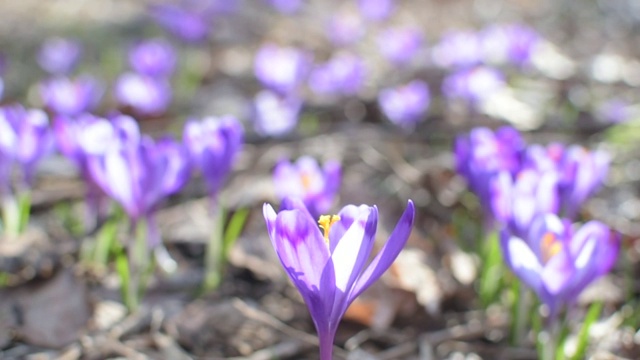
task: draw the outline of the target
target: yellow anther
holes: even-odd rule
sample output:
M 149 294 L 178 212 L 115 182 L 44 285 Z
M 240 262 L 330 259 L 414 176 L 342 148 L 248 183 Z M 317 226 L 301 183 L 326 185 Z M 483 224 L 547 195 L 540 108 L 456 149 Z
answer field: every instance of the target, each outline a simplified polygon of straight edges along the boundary
M 541 248 L 543 260 L 545 263 L 554 256 L 559 253 L 562 249 L 562 243 L 557 240 L 556 235 L 548 231 L 543 237 L 541 244 Z
M 324 233 L 324 239 L 326 243 L 329 243 L 329 233 L 330 229 L 334 223 L 340 220 L 340 217 L 337 215 L 321 215 L 318 221 L 319 226 L 323 229 Z

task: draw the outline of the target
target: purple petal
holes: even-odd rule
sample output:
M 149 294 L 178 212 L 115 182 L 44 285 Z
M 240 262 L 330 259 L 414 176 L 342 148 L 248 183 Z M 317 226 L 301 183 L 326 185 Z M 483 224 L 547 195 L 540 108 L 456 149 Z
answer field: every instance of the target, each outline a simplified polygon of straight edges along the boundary
M 411 232 L 415 213 L 415 208 L 413 202 L 409 199 L 407 207 L 387 241 L 381 250 L 358 279 L 349 297 L 349 302 L 352 301 L 383 274 L 393 262 L 400 252 L 406 243 Z

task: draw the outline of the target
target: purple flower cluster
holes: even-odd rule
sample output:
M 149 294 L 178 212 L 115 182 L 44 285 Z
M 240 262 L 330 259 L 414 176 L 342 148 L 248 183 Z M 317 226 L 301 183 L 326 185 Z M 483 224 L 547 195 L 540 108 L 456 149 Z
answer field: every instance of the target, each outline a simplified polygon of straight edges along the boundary
M 444 35 L 439 43 L 434 46 L 432 53 L 434 63 L 445 68 L 464 68 L 482 64 L 480 63 L 498 65 L 510 64 L 520 67 L 528 65 L 542 37 L 532 29 L 522 24 L 500 24 L 490 26 L 478 32 L 467 30 L 459 30 L 450 32 Z
M 151 39 L 140 42 L 131 48 L 129 52 L 129 64 L 134 71 L 127 72 L 119 76 L 114 86 L 115 97 L 120 104 L 130 108 L 137 114 L 144 116 L 158 115 L 166 111 L 171 101 L 172 93 L 169 78 L 176 68 L 176 56 L 175 51 L 169 43 L 161 39 Z
M 205 42 L 208 39 L 216 19 L 233 12 L 237 6 L 237 1 L 219 0 L 179 0 L 155 4 L 150 7 L 150 14 L 153 20 L 161 27 L 179 40 L 191 44 L 197 44 Z
M 340 52 L 335 54 L 325 63 L 316 66 L 309 76 L 309 86 L 311 90 L 319 94 L 342 95 L 355 95 L 360 90 L 364 83 L 366 76 L 366 69 L 363 60 L 357 55 L 346 52 Z
M 103 94 L 103 87 L 96 79 L 88 75 L 84 75 L 73 79 L 66 77 L 56 77 L 45 81 L 40 84 L 40 95 L 45 106 L 53 112 L 57 114 L 68 116 L 75 116 L 93 110 L 98 104 Z
M 603 183 L 607 173 L 609 160 L 605 153 L 598 151 L 591 152 L 579 146 L 553 143 L 546 146 L 536 145 L 527 146 L 517 131 L 509 126 L 494 131 L 486 128 L 474 128 L 469 134 L 457 137 L 455 148 L 457 170 L 467 181 L 471 190 L 477 195 L 483 208 L 489 219 L 501 228 L 501 243 L 506 261 L 515 273 L 529 286 L 535 290 L 543 301 L 555 312 L 558 305 L 571 303 L 586 285 L 609 270 L 617 255 L 620 238 L 610 234 L 609 229 L 601 223 L 591 221 L 575 232 L 570 222 L 577 216 L 582 205 Z M 559 214 L 563 214 L 565 218 L 558 218 Z

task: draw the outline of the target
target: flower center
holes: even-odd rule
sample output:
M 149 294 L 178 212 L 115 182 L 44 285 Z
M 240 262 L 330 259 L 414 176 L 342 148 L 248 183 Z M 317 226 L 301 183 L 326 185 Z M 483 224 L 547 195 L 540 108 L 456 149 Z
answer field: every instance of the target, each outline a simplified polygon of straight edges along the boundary
M 337 215 L 321 215 L 318 221 L 319 226 L 323 229 L 324 233 L 324 239 L 327 244 L 329 243 L 329 233 L 330 229 L 334 223 L 340 220 L 340 217 Z
M 542 259 L 545 264 L 554 256 L 559 253 L 562 249 L 562 242 L 558 241 L 556 235 L 548 231 L 543 237 L 541 244 Z

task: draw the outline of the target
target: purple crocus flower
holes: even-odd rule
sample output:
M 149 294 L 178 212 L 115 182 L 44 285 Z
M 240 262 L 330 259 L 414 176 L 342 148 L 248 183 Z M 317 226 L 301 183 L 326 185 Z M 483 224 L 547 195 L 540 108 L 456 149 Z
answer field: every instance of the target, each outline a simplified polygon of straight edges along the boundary
M 243 143 L 244 130 L 240 122 L 232 116 L 225 116 L 220 118 L 208 117 L 199 122 L 194 120 L 187 121 L 183 134 L 183 141 L 188 151 L 191 162 L 202 174 L 205 181 L 210 198 L 214 201 L 231 169 L 234 162 L 238 155 Z
M 512 178 L 519 171 L 521 166 L 523 153 L 525 149 L 525 143 L 518 131 L 512 127 L 507 126 L 497 129 L 495 132 L 485 127 L 478 127 L 471 130 L 468 135 L 462 135 L 457 137 L 455 143 L 455 154 L 457 171 L 467 180 L 473 190 L 476 186 L 476 180 L 481 174 L 486 172 L 491 173 L 501 171 L 507 171 Z
M 565 216 L 572 218 L 577 214 L 583 203 L 601 187 L 608 173 L 610 159 L 607 153 L 600 151 L 595 151 L 591 152 L 581 146 L 574 145 L 567 148 L 564 154 L 559 171 L 561 172 L 560 187 L 560 194 L 562 201 L 562 205 Z
M 85 200 L 87 207 L 85 221 L 87 228 L 93 227 L 99 217 L 106 214 L 106 196 L 92 177 L 88 165 L 89 156 L 103 153 L 108 147 L 113 146 L 113 126 L 108 120 L 86 113 L 76 117 L 58 116 L 54 119 L 53 128 L 58 149 L 65 157 L 74 163 L 79 170 L 80 174 L 86 185 L 86 191 Z M 101 130 L 98 124 L 107 129 L 107 135 L 101 139 L 89 133 Z
M 617 258 L 620 245 L 620 236 L 610 232 L 608 227 L 597 221 L 591 221 L 575 229 L 568 220 L 563 220 L 552 214 L 545 214 L 536 217 L 526 237 L 518 237 L 505 230 L 501 233 L 501 245 L 504 257 L 509 267 L 525 284 L 536 292 L 542 302 L 549 306 L 551 319 L 555 316 L 562 306 L 573 304 L 584 288 L 596 279 L 610 271 Z
M 402 28 L 391 28 L 384 31 L 378 36 L 378 46 L 383 56 L 392 63 L 399 65 L 407 64 L 413 59 L 423 44 L 423 34 L 419 29 L 411 27 L 406 27 Z
M 254 72 L 256 77 L 262 85 L 272 90 L 285 94 L 290 93 L 298 87 L 306 77 L 310 67 L 312 59 L 308 53 L 302 50 L 291 47 L 281 47 L 274 44 L 265 44 L 256 53 L 254 65 Z
M 300 10 L 303 4 L 303 0 L 266 0 L 271 6 L 279 12 L 285 14 L 293 14 Z
M 0 155 L 5 163 L 2 170 L 0 176 L 6 176 L 1 181 L 0 187 L 4 187 L 6 192 L 10 180 L 11 164 L 14 164 L 21 168 L 23 185 L 28 188 L 32 186 L 36 164 L 54 149 L 54 139 L 49 127 L 48 115 L 43 111 L 36 109 L 26 109 L 20 105 L 13 105 L 0 108 Z
M 93 110 L 98 103 L 103 93 L 103 89 L 100 83 L 94 78 L 90 76 L 81 76 L 75 79 L 63 77 L 58 77 L 47 80 L 40 85 L 40 93 L 42 100 L 46 107 L 57 114 L 69 116 L 75 116 Z
M 128 72 L 121 75 L 116 81 L 114 90 L 117 101 L 122 105 L 132 107 L 136 113 L 143 115 L 157 115 L 166 111 L 170 104 L 172 96 L 171 88 L 169 84 L 165 79 L 148 76 L 132 72 Z
M 448 68 L 454 67 L 461 68 L 465 68 L 479 64 L 482 58 L 480 43 L 478 36 L 475 32 L 468 30 L 466 31 L 456 31 L 450 32 L 444 35 L 439 43 L 434 46 L 432 50 L 432 56 L 434 63 L 441 67 Z
M 337 46 L 343 46 L 352 44 L 358 41 L 365 35 L 366 31 L 362 18 L 353 12 L 341 11 L 332 16 L 327 24 L 326 31 L 328 37 L 333 44 Z
M 525 237 L 529 230 L 533 220 L 539 214 L 553 213 L 557 214 L 560 208 L 559 189 L 559 174 L 554 171 L 539 172 L 533 169 L 522 169 L 514 179 L 504 170 L 490 179 L 491 202 L 492 212 L 495 219 L 508 226 L 513 235 Z
M 253 104 L 253 114 L 255 130 L 259 135 L 277 137 L 285 135 L 294 130 L 297 125 L 302 105 L 302 100 L 294 95 L 283 96 L 267 90 L 263 90 L 256 95 Z
M 159 239 L 153 216 L 158 205 L 163 198 L 178 191 L 185 184 L 189 177 L 189 167 L 186 149 L 179 143 L 169 138 L 165 138 L 155 141 L 146 136 L 136 139 L 126 140 L 115 126 L 113 132 L 115 137 L 113 146 L 109 146 L 104 152 L 90 157 L 88 161 L 92 177 L 105 193 L 120 203 L 135 225 L 142 218 L 147 220 L 152 231 L 149 237 L 149 247 L 156 247 L 159 243 Z
M 364 82 L 366 75 L 366 71 L 364 63 L 362 59 L 354 54 L 343 52 L 339 52 L 332 57 L 329 61 L 324 64 L 317 66 L 311 73 L 309 77 L 309 86 L 314 92 L 322 94 L 345 95 L 355 95 L 361 88 Z
M 317 331 L 320 343 L 320 360 L 332 360 L 332 350 L 335 334 L 340 321 L 350 304 L 388 269 L 403 248 L 411 232 L 415 210 L 411 200 L 385 245 L 369 265 L 365 267 L 375 241 L 378 216 L 378 208 L 365 205 L 358 206 L 347 205 L 337 215 L 320 217 L 319 222 L 322 232 L 314 219 L 299 199 L 285 199 L 278 214 L 269 204 L 264 204 L 263 211 L 269 235 L 275 250 L 286 272 L 298 289 L 308 308 Z
M 358 4 L 359 10 L 363 17 L 369 20 L 374 21 L 379 21 L 383 20 L 387 18 L 391 15 L 394 10 L 395 6 L 395 0 L 358 0 Z
M 281 160 L 275 167 L 273 177 L 276 188 L 276 193 L 281 200 L 290 197 L 298 198 L 302 200 L 309 211 L 312 215 L 317 216 L 327 212 L 331 207 L 336 199 L 339 190 L 341 178 L 341 167 L 339 163 L 334 161 L 327 161 L 321 169 L 316 159 L 306 156 L 302 156 L 294 164 L 285 159 Z
M 378 97 L 378 101 L 381 109 L 391 122 L 405 129 L 412 129 L 416 127 L 417 122 L 423 119 L 430 103 L 430 95 L 428 85 L 424 82 L 419 80 L 415 80 L 407 84 L 394 88 L 380 90 Z
M 495 69 L 484 66 L 478 66 L 476 67 L 463 69 L 448 75 L 443 81 L 442 88 L 443 95 L 448 99 L 459 99 L 467 101 L 469 104 L 474 105 L 482 101 L 505 87 L 506 85 L 502 74 Z
M 174 72 L 176 65 L 176 54 L 174 49 L 169 42 L 160 38 L 143 41 L 135 45 L 129 52 L 129 63 L 132 69 L 141 74 L 153 77 L 168 77 Z
M 64 75 L 70 73 L 76 66 L 82 52 L 82 48 L 80 43 L 74 40 L 65 38 L 54 37 L 49 39 L 45 42 L 42 45 L 37 56 L 37 61 L 41 68 L 51 74 L 60 75 Z
M 150 11 L 153 19 L 163 28 L 177 38 L 188 43 L 200 43 L 205 41 L 208 37 L 211 27 L 211 20 L 209 14 L 203 9 L 198 9 L 183 2 L 183 4 L 174 4 L 166 3 L 152 6 Z

